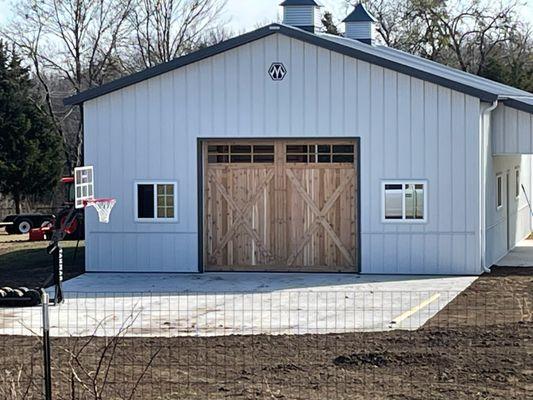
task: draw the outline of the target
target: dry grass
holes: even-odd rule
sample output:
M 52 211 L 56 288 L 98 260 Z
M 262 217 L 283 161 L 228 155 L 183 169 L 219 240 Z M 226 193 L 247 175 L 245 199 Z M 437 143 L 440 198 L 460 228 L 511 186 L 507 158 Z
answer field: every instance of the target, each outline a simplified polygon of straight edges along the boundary
M 0 230 L 0 286 L 16 286 L 39 287 L 49 278 L 52 271 L 51 256 L 46 253 L 47 241 L 35 242 L 29 242 L 29 234 L 23 235 L 8 235 Z M 84 241 L 80 242 L 76 257 L 75 256 L 76 241 L 67 241 L 62 243 L 65 250 L 64 254 L 65 270 L 65 281 L 83 273 L 84 271 Z

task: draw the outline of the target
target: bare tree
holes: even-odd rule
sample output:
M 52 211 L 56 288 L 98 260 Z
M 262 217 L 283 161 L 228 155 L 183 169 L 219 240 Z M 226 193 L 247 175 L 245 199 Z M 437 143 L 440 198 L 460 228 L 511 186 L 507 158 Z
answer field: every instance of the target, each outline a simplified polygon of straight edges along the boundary
M 502 3 L 486 0 L 473 0 L 466 2 L 457 0 L 445 2 L 430 0 L 414 0 L 412 15 L 431 22 L 432 26 L 438 27 L 437 31 L 441 36 L 438 44 L 445 47 L 453 53 L 457 66 L 463 70 L 480 75 L 486 65 L 487 58 L 500 43 L 508 42 L 513 31 L 517 29 L 516 11 L 520 3 L 515 0 Z
M 118 48 L 123 45 L 129 32 L 125 22 L 132 8 L 132 0 L 22 0 L 14 4 L 13 11 L 14 16 L 8 25 L 2 29 L 1 34 L 14 42 L 33 63 L 33 72 L 40 83 L 47 110 L 53 118 L 55 127 L 62 137 L 66 148 L 67 166 L 69 170 L 82 162 L 82 130 L 83 118 L 81 106 L 75 116 L 73 110 L 62 107 L 61 101 L 64 96 L 79 92 L 89 87 L 103 83 L 119 74 L 117 59 Z M 78 120 L 72 133 L 65 121 L 72 121 L 73 117 Z
M 13 5 L 13 16 L 7 26 L 0 29 L 0 35 L 10 39 L 32 63 L 32 70 L 39 84 L 47 111 L 52 117 L 55 128 L 63 139 L 68 171 L 82 163 L 83 143 L 83 107 L 65 108 L 62 104 L 63 98 L 131 72 L 167 61 L 201 47 L 215 43 L 229 36 L 228 31 L 221 26 L 221 13 L 226 0 L 20 0 Z
M 160 63 L 169 61 L 205 45 L 222 40 L 228 36 L 228 32 L 222 28 L 221 13 L 227 0 L 138 0 L 129 19 L 133 35 L 129 52 L 131 65 L 127 65 L 128 69 L 136 70 L 140 66 L 146 68 Z
M 362 0 L 379 22 L 377 29 L 380 40 L 388 46 L 402 50 L 482 76 L 488 75 L 488 66 L 494 64 L 495 57 L 508 57 L 527 71 L 527 67 L 518 61 L 517 57 L 524 61 L 530 58 L 528 50 L 531 46 L 531 28 L 520 21 L 519 12 L 523 0 L 408 0 L 400 2 L 393 0 Z M 344 0 L 346 4 L 356 5 L 356 0 Z

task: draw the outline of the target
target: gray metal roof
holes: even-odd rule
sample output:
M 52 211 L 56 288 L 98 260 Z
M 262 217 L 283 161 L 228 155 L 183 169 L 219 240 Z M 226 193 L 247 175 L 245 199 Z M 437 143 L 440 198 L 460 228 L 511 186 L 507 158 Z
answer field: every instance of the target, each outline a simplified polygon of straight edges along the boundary
M 523 90 L 497 82 L 454 68 L 417 56 L 395 49 L 385 46 L 378 45 L 370 46 L 355 40 L 337 36 L 322 34 L 320 36 L 326 39 L 358 50 L 366 53 L 374 55 L 388 61 L 402 64 L 433 75 L 437 75 L 464 85 L 476 89 L 493 94 L 496 98 L 508 103 L 512 107 L 521 109 L 520 102 L 526 111 L 533 113 L 533 94 Z M 515 102 L 508 100 L 517 100 Z
M 314 0 L 285 0 L 279 5 L 282 6 L 302 6 L 311 5 L 321 7 L 320 3 Z
M 336 36 L 321 34 L 314 34 L 295 27 L 282 24 L 272 24 L 173 60 L 85 91 L 65 99 L 63 104 L 68 105 L 80 104 L 89 100 L 123 88 L 204 59 L 273 34 L 280 34 L 358 59 L 447 87 L 479 98 L 483 101 L 490 102 L 500 99 L 507 105 L 514 108 L 533 113 L 533 94 L 446 66 L 400 51 L 383 46 L 373 46 L 354 40 Z
M 343 21 L 344 22 L 376 22 L 376 20 L 368 11 L 365 6 L 361 3 L 359 3 L 355 8 Z

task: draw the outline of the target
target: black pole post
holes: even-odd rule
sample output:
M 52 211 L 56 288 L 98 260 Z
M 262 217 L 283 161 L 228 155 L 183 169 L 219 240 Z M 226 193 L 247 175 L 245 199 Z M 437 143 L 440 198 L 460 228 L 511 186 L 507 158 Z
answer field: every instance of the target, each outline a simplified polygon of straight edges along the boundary
M 62 303 L 63 299 L 62 285 L 63 279 L 63 250 L 61 247 L 60 242 L 57 242 L 52 254 L 53 258 L 54 272 L 55 296 L 54 300 L 54 304 Z
M 76 245 L 74 253 L 74 257 L 73 262 L 75 264 L 77 259 L 77 255 L 79 247 L 80 240 L 78 238 Z
M 52 400 L 52 389 L 51 366 L 51 354 L 50 339 L 49 308 L 49 296 L 43 288 L 41 294 L 42 308 L 43 330 L 43 359 L 44 381 L 44 400 Z

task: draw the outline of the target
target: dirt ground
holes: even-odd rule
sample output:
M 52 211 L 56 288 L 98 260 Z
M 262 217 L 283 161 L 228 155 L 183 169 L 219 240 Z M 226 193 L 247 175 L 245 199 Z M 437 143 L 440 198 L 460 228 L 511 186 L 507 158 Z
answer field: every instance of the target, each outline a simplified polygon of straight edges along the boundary
M 533 391 L 533 324 L 531 310 L 533 302 L 533 268 L 502 268 L 482 277 L 418 331 L 288 336 L 230 336 L 210 338 L 70 338 L 52 339 L 56 399 L 95 399 L 94 391 L 100 393 L 102 399 L 161 399 L 391 399 L 530 399 Z M 0 375 L 0 398 L 6 387 L 16 388 L 28 398 L 39 398 L 40 355 L 38 338 L 2 337 L 0 343 L 0 366 L 24 366 L 16 384 L 7 385 L 18 375 L 13 372 Z
M 13 287 L 22 286 L 33 288 L 42 287 L 49 278 L 52 272 L 51 256 L 46 253 L 47 241 L 37 242 L 32 242 L 28 241 L 28 235 L 8 235 L 2 230 L 0 230 L 0 287 L 7 286 Z M 84 273 L 84 242 L 80 242 L 77 254 L 75 249 L 76 245 L 76 241 L 67 241 L 63 242 L 64 252 L 64 279 L 67 280 Z

